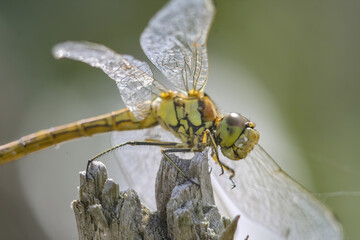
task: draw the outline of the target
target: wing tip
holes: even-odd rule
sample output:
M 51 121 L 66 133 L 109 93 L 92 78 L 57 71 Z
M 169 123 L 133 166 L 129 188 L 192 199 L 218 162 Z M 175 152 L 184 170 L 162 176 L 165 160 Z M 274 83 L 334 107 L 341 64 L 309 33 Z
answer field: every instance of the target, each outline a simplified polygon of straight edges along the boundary
M 75 43 L 70 41 L 64 41 L 66 42 L 59 43 L 53 46 L 51 51 L 54 58 L 57 59 L 65 58 L 67 55 L 68 51 L 66 49 L 70 46 L 68 45 Z

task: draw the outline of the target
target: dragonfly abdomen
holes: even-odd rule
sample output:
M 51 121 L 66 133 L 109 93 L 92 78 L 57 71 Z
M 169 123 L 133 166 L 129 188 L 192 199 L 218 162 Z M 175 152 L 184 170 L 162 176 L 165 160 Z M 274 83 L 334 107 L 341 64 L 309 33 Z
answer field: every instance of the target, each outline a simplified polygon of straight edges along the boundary
M 43 130 L 37 132 L 23 137 L 17 140 L 4 145 L 0 146 L 0 165 L 17 159 L 23 157 L 28 154 L 53 146 L 62 142 L 82 137 L 91 136 L 95 134 L 103 133 L 111 131 L 120 131 L 147 128 L 154 126 L 157 124 L 156 118 L 150 113 L 144 120 L 137 120 L 131 112 L 127 108 L 121 110 L 71 123 Z

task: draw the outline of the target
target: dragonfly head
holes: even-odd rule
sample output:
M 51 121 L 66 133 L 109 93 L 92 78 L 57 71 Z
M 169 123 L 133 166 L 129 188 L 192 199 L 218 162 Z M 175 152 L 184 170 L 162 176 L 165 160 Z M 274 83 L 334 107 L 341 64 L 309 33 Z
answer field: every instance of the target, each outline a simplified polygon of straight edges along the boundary
M 231 113 L 221 119 L 216 129 L 215 138 L 217 143 L 220 147 L 223 154 L 231 160 L 235 160 L 244 159 L 247 155 L 254 147 L 257 143 L 259 139 L 259 135 L 258 131 L 254 129 L 256 125 L 243 116 L 239 114 L 235 113 Z

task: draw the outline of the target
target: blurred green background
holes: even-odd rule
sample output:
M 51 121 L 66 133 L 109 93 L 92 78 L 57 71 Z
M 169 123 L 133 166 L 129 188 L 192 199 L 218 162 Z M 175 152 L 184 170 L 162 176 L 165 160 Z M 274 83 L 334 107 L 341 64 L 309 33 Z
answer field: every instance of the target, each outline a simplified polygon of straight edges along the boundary
M 217 14 L 208 41 L 210 65 L 210 77 L 207 90 L 223 110 L 242 112 L 256 122 L 262 134 L 263 145 L 277 159 L 286 159 L 279 164 L 293 177 L 319 196 L 332 209 L 344 226 L 346 239 L 359 239 L 360 195 L 359 127 L 360 117 L 360 27 L 360 2 L 352 0 L 342 1 L 338 0 L 314 1 L 216 0 Z M 161 0 L 51 1 L 1 0 L 0 5 L 0 145 L 37 130 L 108 112 L 123 106 L 114 83 L 101 72 L 80 63 L 69 61 L 55 61 L 51 55 L 51 46 L 65 40 L 86 40 L 103 44 L 120 53 L 130 54 L 141 60 L 147 59 L 141 51 L 138 39 L 147 22 L 167 1 Z M 87 159 L 109 147 L 109 135 L 103 135 L 98 137 L 64 144 L 59 148 L 35 154 L 17 162 L 0 167 L 0 239 L 77 239 L 75 222 L 69 204 L 77 196 L 78 172 L 84 169 Z M 299 155 L 306 169 L 304 174 L 297 174 L 297 167 L 292 167 L 290 162 Z M 286 143 L 291 141 L 296 152 L 287 151 Z M 284 132 L 284 137 L 277 136 L 277 129 Z M 254 86 L 254 90 L 248 91 L 247 86 Z

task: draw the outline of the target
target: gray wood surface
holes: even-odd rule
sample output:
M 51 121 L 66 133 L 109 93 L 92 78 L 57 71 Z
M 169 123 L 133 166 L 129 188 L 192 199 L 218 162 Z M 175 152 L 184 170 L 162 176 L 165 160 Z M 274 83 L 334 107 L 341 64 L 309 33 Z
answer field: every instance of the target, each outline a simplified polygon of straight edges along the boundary
M 105 165 L 100 162 L 93 162 L 89 169 L 89 178 L 85 179 L 85 172 L 80 172 L 79 199 L 72 202 L 72 206 L 74 211 L 80 240 L 101 239 L 107 240 L 114 239 L 217 239 L 225 240 L 233 239 L 239 217 L 235 218 L 232 222 L 228 219 L 222 217 L 215 206 L 206 154 L 199 153 L 191 160 L 185 160 L 171 155 L 172 159 L 193 182 L 198 183 L 197 185 L 184 178 L 178 170 L 168 161 L 163 159 L 157 174 L 156 185 L 156 197 L 157 211 L 152 212 L 142 204 L 136 192 L 131 189 L 120 192 L 118 184 L 108 177 Z

